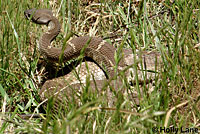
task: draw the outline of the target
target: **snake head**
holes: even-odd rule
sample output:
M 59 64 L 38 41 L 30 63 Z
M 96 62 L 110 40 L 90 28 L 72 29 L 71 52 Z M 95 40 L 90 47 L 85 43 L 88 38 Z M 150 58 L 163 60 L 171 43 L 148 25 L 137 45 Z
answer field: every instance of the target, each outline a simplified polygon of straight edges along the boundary
M 45 24 L 47 25 L 50 21 L 53 15 L 54 14 L 50 11 L 52 10 L 44 9 L 29 9 L 25 11 L 24 10 L 24 14 L 27 19 L 31 20 L 36 23 L 39 24 Z

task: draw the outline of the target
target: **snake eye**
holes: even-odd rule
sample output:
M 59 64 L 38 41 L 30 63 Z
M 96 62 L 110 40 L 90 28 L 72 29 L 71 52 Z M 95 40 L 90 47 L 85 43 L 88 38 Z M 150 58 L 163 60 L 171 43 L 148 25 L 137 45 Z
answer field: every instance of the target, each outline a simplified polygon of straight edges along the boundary
M 30 19 L 31 15 L 30 13 L 25 11 L 24 14 L 27 19 Z
M 28 15 L 29 19 L 31 16 L 31 14 L 29 12 Z
M 29 20 L 31 16 L 31 14 L 29 13 L 27 13 L 26 16 Z
M 29 9 L 25 11 L 24 10 L 24 14 L 27 19 L 30 19 L 32 15 L 36 10 L 37 9 Z

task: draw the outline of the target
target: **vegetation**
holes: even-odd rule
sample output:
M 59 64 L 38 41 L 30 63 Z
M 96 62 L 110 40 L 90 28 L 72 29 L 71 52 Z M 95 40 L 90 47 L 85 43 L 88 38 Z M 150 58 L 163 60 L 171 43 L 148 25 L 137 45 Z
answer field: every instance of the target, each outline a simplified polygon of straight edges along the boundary
M 0 40 L 1 44 L 0 53 L 0 105 L 1 109 L 0 120 L 0 133 L 71 133 L 102 133 L 155 133 L 154 127 L 161 128 L 168 127 L 182 128 L 197 128 L 200 132 L 200 81 L 199 77 L 200 63 L 200 57 L 199 53 L 200 43 L 200 2 L 197 0 L 156 0 L 152 1 L 148 0 L 133 1 L 95 0 L 80 1 L 76 0 L 26 0 L 0 0 Z M 144 51 L 157 51 L 162 55 L 163 66 L 153 87 L 148 86 L 145 82 L 142 86 L 138 82 L 130 87 L 126 82 L 127 90 L 142 90 L 144 94 L 139 94 L 140 104 L 136 105 L 132 100 L 127 99 L 121 91 L 116 94 L 117 103 L 115 107 L 109 107 L 105 100 L 97 98 L 97 94 L 89 94 L 86 92 L 81 95 L 82 99 L 81 106 L 78 107 L 75 103 L 71 102 L 64 112 L 55 114 L 51 113 L 51 101 L 46 109 L 46 113 L 39 118 L 34 118 L 22 119 L 22 114 L 40 113 L 45 111 L 41 107 L 37 108 L 40 103 L 38 92 L 41 87 L 41 80 L 45 75 L 38 66 L 40 63 L 40 55 L 37 47 L 38 40 L 44 31 L 41 26 L 32 23 L 24 18 L 24 11 L 30 8 L 47 8 L 52 10 L 62 24 L 62 31 L 53 43 L 62 45 L 64 39 L 70 31 L 80 36 L 89 34 L 102 37 L 113 37 L 106 39 L 116 47 L 121 44 L 125 48 L 131 48 L 133 52 L 137 50 Z M 149 88 L 153 88 L 153 92 L 149 93 Z

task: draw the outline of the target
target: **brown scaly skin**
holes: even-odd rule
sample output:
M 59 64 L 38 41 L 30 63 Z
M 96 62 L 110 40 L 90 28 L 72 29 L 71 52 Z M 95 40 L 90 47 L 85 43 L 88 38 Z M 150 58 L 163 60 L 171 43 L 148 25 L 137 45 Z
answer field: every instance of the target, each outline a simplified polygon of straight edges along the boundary
M 104 72 L 108 72 L 109 78 L 113 78 L 114 74 L 113 66 L 115 65 L 114 54 L 116 50 L 113 46 L 104 41 L 98 37 L 92 37 L 88 45 L 85 50 L 84 56 L 92 58 L 99 66 L 92 62 L 88 62 L 89 72 L 85 71 L 87 70 L 85 62 L 82 63 L 82 67 L 79 66 L 74 69 L 77 71 L 77 73 L 80 67 L 79 77 L 82 78 L 86 76 L 90 76 L 91 83 L 90 84 L 90 88 L 94 91 L 97 89 L 103 89 L 106 78 Z M 58 62 L 61 52 L 61 48 L 50 47 L 51 41 L 59 34 L 60 30 L 60 24 L 56 18 L 55 18 L 50 10 L 46 9 L 31 9 L 24 12 L 27 19 L 31 19 L 34 23 L 41 24 L 49 25 L 51 26 L 50 30 L 41 37 L 40 42 L 40 50 L 43 55 L 49 60 Z M 82 86 L 82 82 L 84 86 L 86 82 L 82 79 L 78 80 L 74 75 L 72 71 L 71 73 L 61 77 L 46 81 L 42 87 L 40 91 L 40 95 L 42 100 L 48 98 L 53 95 L 57 98 L 56 102 L 62 102 L 60 103 L 67 102 L 67 100 L 61 95 L 66 94 L 63 96 L 71 96 L 73 92 L 73 89 L 77 89 L 79 93 Z M 89 36 L 83 36 L 85 37 L 80 37 L 72 39 L 73 40 L 68 41 L 68 45 L 64 51 L 64 55 L 63 60 L 66 61 L 70 60 L 79 56 L 82 49 L 90 38 Z M 147 68 L 151 67 L 148 70 L 154 69 L 155 65 L 155 58 L 159 58 L 161 56 L 151 53 L 153 54 L 146 54 L 142 55 L 141 59 L 144 60 Z M 135 63 L 133 57 L 132 50 L 124 50 L 124 59 L 126 60 L 121 60 L 119 67 L 124 67 Z M 105 65 L 107 70 L 101 70 L 105 68 L 101 65 Z M 117 85 L 122 85 L 120 80 Z M 137 59 L 140 59 L 140 56 L 137 56 Z M 112 93 L 108 91 L 108 94 L 112 94 Z M 108 99 L 112 99 L 112 97 L 108 97 Z M 70 98 L 67 97 L 69 102 Z M 94 76 L 94 82 L 92 76 Z M 100 70 L 99 65 L 101 68 Z
M 114 54 L 116 50 L 113 46 L 102 40 L 102 38 L 85 36 L 81 37 L 75 38 L 67 42 L 68 44 L 65 49 L 63 59 L 64 62 L 70 60 L 79 56 L 82 49 L 86 45 L 88 40 L 91 40 L 85 50 L 84 56 L 93 59 L 98 65 L 91 62 L 87 62 L 90 69 L 91 73 L 87 72 L 87 69 L 84 62 L 82 66 L 79 75 L 80 78 L 90 75 L 90 77 L 94 76 L 94 79 L 98 81 L 96 86 L 96 83 L 91 79 L 90 89 L 94 89 L 95 85 L 98 89 L 102 89 L 106 78 L 104 72 L 108 72 L 107 73 L 108 78 L 112 78 L 114 75 L 114 64 L 115 66 Z M 40 51 L 48 60 L 58 62 L 60 54 L 63 52 L 61 48 L 50 47 L 52 40 L 59 34 L 60 30 L 60 24 L 56 18 L 55 18 L 50 10 L 44 9 L 31 9 L 24 12 L 26 18 L 31 20 L 37 24 L 41 24 L 50 25 L 50 30 L 46 33 L 44 33 L 40 40 L 40 44 L 39 45 Z M 54 95 L 57 101 L 58 102 L 64 98 L 60 95 L 66 95 L 71 96 L 72 90 L 73 88 L 80 89 L 83 85 L 79 83 L 84 83 L 83 79 L 79 80 L 75 77 L 73 73 L 51 80 L 47 80 L 42 87 L 40 91 L 40 96 L 43 101 L 50 96 Z M 119 64 L 119 66 L 125 66 L 122 60 Z M 104 65 L 106 70 L 100 70 L 104 69 Z M 101 69 L 98 67 L 99 65 Z M 78 69 L 75 70 L 78 71 Z
M 89 41 L 89 43 L 85 50 L 84 56 L 93 59 L 105 72 L 109 72 L 107 74 L 110 79 L 114 76 L 114 70 L 113 68 L 116 63 L 115 64 L 114 54 L 116 50 L 114 47 L 105 41 L 98 37 L 94 37 L 85 36 L 81 37 L 75 38 L 69 41 L 64 51 L 63 62 L 68 61 L 79 56 L 82 49 L 84 48 L 88 41 Z M 44 24 L 49 25 L 52 27 L 51 28 L 48 32 L 43 34 L 40 41 L 40 50 L 43 55 L 49 60 L 54 61 L 58 61 L 60 56 L 62 52 L 62 48 L 58 48 L 52 47 L 50 48 L 51 41 L 59 34 L 60 30 L 60 24 L 58 20 L 53 16 L 51 11 L 46 9 L 37 9 L 39 10 L 33 9 L 29 9 L 31 10 L 26 10 L 24 14 L 28 19 L 32 16 L 31 20 L 37 24 Z M 123 61 L 121 61 L 119 65 L 123 67 L 124 65 Z M 106 68 L 103 67 L 105 66 Z

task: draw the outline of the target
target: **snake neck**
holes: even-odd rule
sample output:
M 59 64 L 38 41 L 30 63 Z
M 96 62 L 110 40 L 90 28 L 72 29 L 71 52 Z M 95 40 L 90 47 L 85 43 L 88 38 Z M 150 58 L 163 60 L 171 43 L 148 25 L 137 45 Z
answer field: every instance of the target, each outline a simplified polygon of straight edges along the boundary
M 61 50 L 61 48 L 57 48 L 53 47 L 50 46 L 52 41 L 54 40 L 59 33 L 61 28 L 59 21 L 53 16 L 52 17 L 48 25 L 50 28 L 47 32 L 43 34 L 40 40 L 39 48 L 42 54 L 47 58 L 49 58 L 49 60 L 58 60 L 56 59 L 55 58 L 55 57 L 59 57 Z

